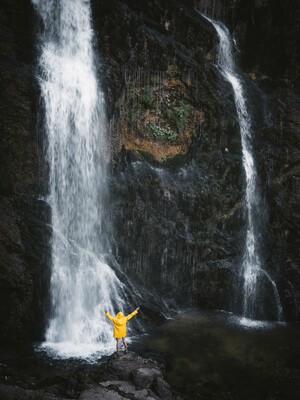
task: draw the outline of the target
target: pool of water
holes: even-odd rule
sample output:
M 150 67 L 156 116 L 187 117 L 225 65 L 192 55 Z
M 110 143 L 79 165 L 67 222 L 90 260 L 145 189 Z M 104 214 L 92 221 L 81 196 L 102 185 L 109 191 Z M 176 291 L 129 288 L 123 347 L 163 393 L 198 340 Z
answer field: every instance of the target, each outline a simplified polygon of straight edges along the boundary
M 132 349 L 137 351 L 143 355 L 158 359 L 166 365 L 167 380 L 173 388 L 184 394 L 186 399 L 219 400 L 295 400 L 300 398 L 300 326 L 280 323 L 253 321 L 220 312 L 208 312 L 191 311 L 179 313 L 174 319 L 168 321 L 147 335 L 132 343 Z

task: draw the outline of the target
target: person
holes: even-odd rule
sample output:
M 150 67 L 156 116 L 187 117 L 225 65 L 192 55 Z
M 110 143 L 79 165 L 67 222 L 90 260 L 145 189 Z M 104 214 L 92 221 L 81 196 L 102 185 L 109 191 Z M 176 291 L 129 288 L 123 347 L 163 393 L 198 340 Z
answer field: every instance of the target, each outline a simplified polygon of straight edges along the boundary
M 117 313 L 116 317 L 112 317 L 106 309 L 105 312 L 106 317 L 110 319 L 114 324 L 113 336 L 116 340 L 116 349 L 118 355 L 120 346 L 119 339 L 122 339 L 123 345 L 125 349 L 125 353 L 128 353 L 128 349 L 126 341 L 126 324 L 128 320 L 129 320 L 137 314 L 140 308 L 141 307 L 137 307 L 133 312 L 126 316 L 120 311 Z

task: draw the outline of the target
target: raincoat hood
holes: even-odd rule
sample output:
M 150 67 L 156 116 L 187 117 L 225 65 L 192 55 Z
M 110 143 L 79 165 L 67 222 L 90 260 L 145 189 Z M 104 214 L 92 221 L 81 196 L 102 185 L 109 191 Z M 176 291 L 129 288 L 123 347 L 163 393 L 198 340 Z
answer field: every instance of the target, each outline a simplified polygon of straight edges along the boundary
M 124 316 L 124 315 L 121 311 L 117 313 L 116 318 L 123 318 Z

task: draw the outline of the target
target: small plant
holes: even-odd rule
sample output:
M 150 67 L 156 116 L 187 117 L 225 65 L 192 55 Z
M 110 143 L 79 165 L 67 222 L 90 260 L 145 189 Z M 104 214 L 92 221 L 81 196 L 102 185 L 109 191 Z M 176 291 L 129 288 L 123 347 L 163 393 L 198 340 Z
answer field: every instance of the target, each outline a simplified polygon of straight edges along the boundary
M 176 126 L 178 133 L 182 132 L 185 127 L 191 112 L 191 105 L 187 104 L 182 101 L 180 101 L 178 105 L 179 106 L 175 106 L 172 108 L 167 108 L 165 111 L 166 117 Z
M 171 141 L 176 139 L 177 135 L 174 131 L 168 128 L 164 128 L 159 126 L 152 121 L 151 121 L 147 124 L 147 128 L 151 133 L 154 137 L 165 140 L 169 140 Z

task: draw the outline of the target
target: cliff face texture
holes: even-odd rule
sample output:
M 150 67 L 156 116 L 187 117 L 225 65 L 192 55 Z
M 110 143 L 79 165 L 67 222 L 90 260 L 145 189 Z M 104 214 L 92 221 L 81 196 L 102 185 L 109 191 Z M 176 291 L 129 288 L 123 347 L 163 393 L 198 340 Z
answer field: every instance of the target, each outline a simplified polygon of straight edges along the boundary
M 243 184 L 240 140 L 233 101 L 233 96 L 228 84 L 221 80 L 213 63 L 215 38 L 212 26 L 206 21 L 187 3 L 153 1 L 142 5 L 134 1 L 104 3 L 95 3 L 96 28 L 103 57 L 104 76 L 108 78 L 111 119 L 110 127 L 113 141 L 112 210 L 117 258 L 129 276 L 143 288 L 150 290 L 158 297 L 163 296 L 170 306 L 193 304 L 216 308 L 228 307 L 230 302 L 235 300 L 237 282 L 235 270 L 242 255 L 242 240 L 244 225 L 244 214 L 242 206 Z M 111 31 L 108 26 L 115 26 Z
M 45 217 L 43 208 L 38 200 L 39 190 L 39 148 L 37 138 L 37 111 L 38 87 L 34 79 L 34 67 L 35 52 L 34 48 L 33 13 L 30 1 L 19 3 L 4 0 L 1 4 L 1 37 L 0 46 L 1 50 L 0 63 L 1 78 L 0 83 L 0 167 L 1 174 L 0 189 L 0 311 L 1 328 L 0 337 L 3 340 L 29 339 L 35 336 L 41 322 L 40 317 L 40 284 L 43 259 L 46 248 L 43 248 L 44 226 Z
M 300 164 L 299 29 L 299 5 L 297 1 L 204 1 L 154 0 L 145 2 L 130 0 L 103 0 L 92 2 L 96 42 L 101 62 L 100 78 L 106 93 L 111 147 L 111 219 L 113 230 L 114 253 L 123 270 L 140 289 L 150 307 L 155 307 L 155 297 L 164 298 L 169 307 L 196 305 L 201 307 L 228 309 L 240 313 L 242 279 L 240 273 L 244 248 L 246 215 L 244 206 L 245 182 L 242 164 L 241 143 L 232 91 L 214 66 L 217 38 L 214 29 L 194 8 L 200 9 L 216 19 L 223 19 L 236 38 L 240 50 L 239 63 L 244 74 L 248 102 L 253 115 L 254 153 L 258 167 L 262 214 L 260 225 L 261 252 L 265 268 L 278 285 L 286 319 L 299 321 L 300 301 L 299 207 L 300 193 Z M 49 212 L 40 197 L 46 184 L 46 169 L 42 155 L 42 129 L 38 129 L 38 85 L 35 80 L 36 44 L 34 11 L 30 1 L 19 2 L 6 0 L 1 2 L 1 17 L 0 166 L 1 175 L 0 190 L 0 298 L 1 340 L 42 336 L 44 298 L 42 293 L 46 293 L 49 270 Z M 271 287 L 265 286 L 266 317 L 274 318 L 274 301 Z
M 267 231 L 264 251 L 268 265 L 278 267 L 279 287 L 287 319 L 299 319 L 300 304 L 299 289 L 300 278 L 299 273 L 299 262 L 300 216 L 299 212 L 300 182 L 300 55 L 299 43 L 300 33 L 300 4 L 295 1 L 269 1 L 251 2 L 241 1 L 237 13 L 236 31 L 241 33 L 242 51 L 241 58 L 243 69 L 247 71 L 259 89 L 264 92 L 267 110 L 264 120 L 257 125 L 255 147 L 261 175 L 261 185 L 264 196 L 267 218 Z
M 299 46 L 299 5 L 294 1 L 240 1 L 149 1 L 146 5 L 134 0 L 94 3 L 95 24 L 109 102 L 110 129 L 113 145 L 112 208 L 117 258 L 128 275 L 143 287 L 150 288 L 158 296 L 163 296 L 171 306 L 191 304 L 213 308 L 224 308 L 240 312 L 242 286 L 241 269 L 245 240 L 245 179 L 242 165 L 241 142 L 232 90 L 214 66 L 217 43 L 216 33 L 210 24 L 196 12 L 195 8 L 226 24 L 236 39 L 240 51 L 236 57 L 243 74 L 247 101 L 252 118 L 254 156 L 258 171 L 258 189 L 261 198 L 258 224 L 261 259 L 265 270 L 277 284 L 286 318 L 290 320 L 298 319 L 299 305 L 299 184 Z M 274 293 L 269 283 L 264 282 L 261 317 L 274 318 Z

